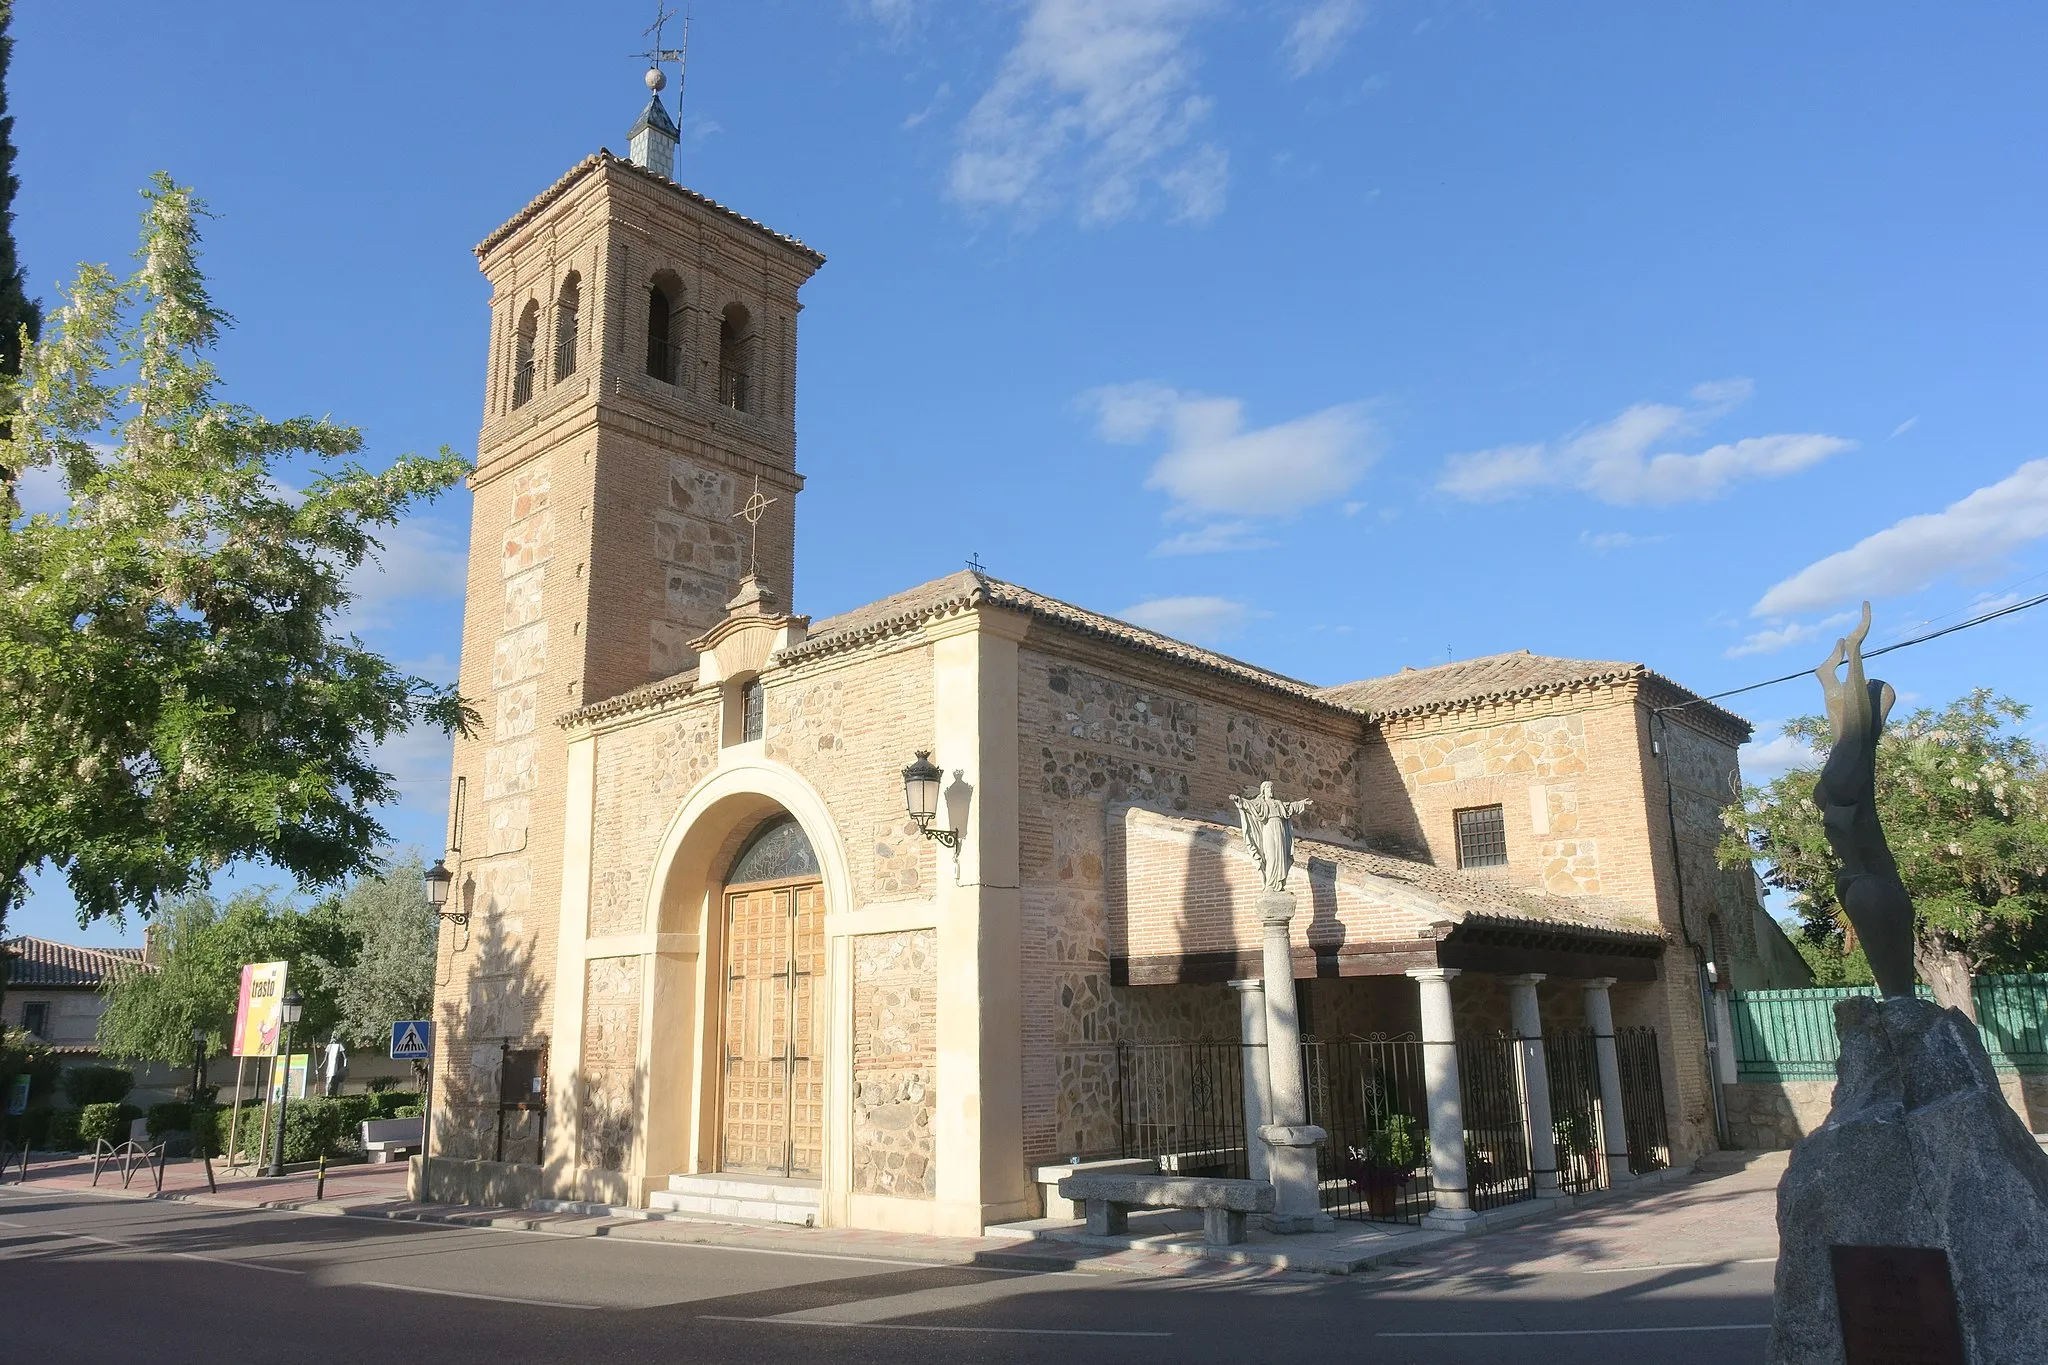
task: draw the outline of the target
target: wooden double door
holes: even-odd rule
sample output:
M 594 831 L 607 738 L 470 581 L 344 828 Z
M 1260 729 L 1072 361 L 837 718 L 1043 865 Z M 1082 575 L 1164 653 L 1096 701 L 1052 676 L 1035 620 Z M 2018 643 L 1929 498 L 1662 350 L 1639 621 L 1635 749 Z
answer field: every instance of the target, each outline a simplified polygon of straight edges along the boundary
M 726 891 L 724 1032 L 720 1149 L 723 1171 L 807 1178 L 821 1178 L 824 1122 L 825 900 L 821 883 L 730 888 Z

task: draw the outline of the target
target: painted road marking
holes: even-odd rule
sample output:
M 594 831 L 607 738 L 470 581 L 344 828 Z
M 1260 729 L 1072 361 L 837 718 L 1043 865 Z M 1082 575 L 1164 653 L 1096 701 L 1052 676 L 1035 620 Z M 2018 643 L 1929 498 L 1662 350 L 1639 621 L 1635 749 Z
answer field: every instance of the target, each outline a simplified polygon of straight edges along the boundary
M 0 1226 L 12 1227 L 35 1233 L 61 1237 L 124 1249 L 147 1255 L 181 1258 L 271 1273 L 301 1275 L 305 1273 L 302 1269 L 268 1265 L 245 1260 L 190 1252 L 170 1251 L 134 1243 L 0 1219 Z
M 795 1317 L 764 1317 L 756 1318 L 720 1315 L 698 1315 L 699 1320 L 815 1328 L 887 1330 L 939 1333 L 967 1333 L 1075 1337 L 1138 1338 L 1171 1338 L 1170 1332 L 1016 1328 L 844 1321 Z
M 1671 1334 L 1680 1333 L 1769 1330 L 1771 1323 L 1686 1326 L 1654 1326 L 1619 1328 L 1592 1328 L 1473 1331 L 1409 1331 L 1377 1332 L 1376 1336 L 1384 1338 L 1489 1338 L 1581 1336 L 1588 1335 Z
M 365 1281 L 336 1281 L 330 1287 L 367 1287 L 456 1298 L 581 1311 L 593 1311 L 604 1306 L 592 1304 L 498 1295 L 393 1282 Z

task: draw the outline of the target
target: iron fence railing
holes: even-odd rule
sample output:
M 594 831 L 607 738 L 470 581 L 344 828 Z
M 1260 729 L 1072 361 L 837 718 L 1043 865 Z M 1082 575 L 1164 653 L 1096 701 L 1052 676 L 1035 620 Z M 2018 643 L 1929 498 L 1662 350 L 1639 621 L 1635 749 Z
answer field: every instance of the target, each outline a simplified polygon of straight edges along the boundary
M 534 361 L 529 354 L 518 361 L 515 368 L 512 390 L 512 406 L 516 408 L 530 401 L 534 386 Z
M 1244 1178 L 1249 1176 L 1242 1077 L 1242 1047 L 1236 1042 L 1159 1043 L 1119 1043 L 1118 1052 L 1120 1154 L 1156 1160 L 1162 1172 Z
M 1419 1223 L 1434 1206 L 1423 1043 L 1411 1036 L 1305 1039 L 1302 1052 L 1309 1120 L 1328 1134 L 1318 1154 L 1319 1198 L 1325 1211 L 1338 1218 Z M 1235 1042 L 1149 1042 L 1116 1045 L 1119 1155 L 1150 1160 L 1165 1172 L 1243 1178 L 1251 1173 L 1242 1093 L 1246 1048 Z M 1534 1190 L 1529 1149 L 1528 1112 L 1515 1040 L 1503 1034 L 1470 1036 L 1457 1042 L 1469 1188 L 1473 1207 L 1483 1211 L 1532 1197 Z M 1602 1105 L 1594 1038 L 1584 1031 L 1547 1036 L 1544 1048 L 1560 1185 L 1571 1194 L 1610 1184 L 1601 1154 Z M 1616 1040 L 1630 1165 L 1637 1174 L 1666 1167 L 1672 1160 L 1656 1031 L 1648 1027 L 1617 1030 Z
M 1526 1121 L 1514 1040 L 1504 1033 L 1461 1038 L 1457 1046 L 1464 1119 L 1468 1184 L 1474 1208 L 1484 1211 L 1531 1197 L 1533 1189 L 1526 1137 Z
M 1310 1123 L 1324 1128 L 1329 1136 L 1317 1155 L 1321 1207 L 1336 1218 L 1419 1223 L 1435 1204 L 1429 1168 L 1428 1111 L 1421 1042 L 1411 1036 L 1388 1038 L 1378 1035 L 1363 1038 L 1311 1039 L 1302 1044 Z
M 722 406 L 742 412 L 750 411 L 750 377 L 745 371 L 722 365 L 719 371 L 718 403 Z
M 1568 1193 L 1581 1193 L 1606 1187 L 1600 1154 L 1601 1104 L 1594 1040 L 1589 1030 L 1545 1035 L 1544 1047 L 1554 1144 L 1557 1152 L 1559 1187 Z
M 1638 1175 L 1670 1167 L 1671 1157 L 1659 1047 L 1655 1029 L 1646 1026 L 1618 1029 L 1615 1036 L 1622 1093 L 1624 1122 L 1631 1173 Z
M 1834 1005 L 1851 996 L 1879 994 L 1874 986 L 1733 992 L 1728 997 L 1739 1079 L 1762 1081 L 1834 1080 L 1840 1048 L 1833 1017 Z M 1981 1037 L 1995 1067 L 2024 1072 L 2048 1071 L 2048 972 L 1976 977 L 1972 987 Z M 1931 991 L 1921 986 L 1919 996 L 1931 999 Z

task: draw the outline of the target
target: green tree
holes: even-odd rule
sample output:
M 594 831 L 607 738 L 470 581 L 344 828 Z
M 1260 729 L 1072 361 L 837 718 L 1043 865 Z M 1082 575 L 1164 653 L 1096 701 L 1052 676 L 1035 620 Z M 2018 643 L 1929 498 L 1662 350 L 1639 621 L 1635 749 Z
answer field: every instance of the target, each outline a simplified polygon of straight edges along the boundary
M 18 380 L 0 376 L 0 410 L 13 412 L 12 429 L 0 443 L 0 470 L 55 467 L 70 498 L 67 513 L 23 518 L 10 481 L 0 511 L 0 922 L 23 893 L 28 872 L 47 863 L 64 868 L 82 922 L 202 886 L 215 870 L 243 860 L 267 860 L 310 888 L 374 868 L 385 833 L 372 812 L 393 797 L 392 778 L 376 765 L 373 746 L 416 723 L 465 728 L 474 716 L 453 691 L 405 674 L 334 626 L 349 597 L 345 577 L 379 547 L 372 533 L 461 479 L 468 464 L 446 448 L 435 458 L 406 455 L 375 474 L 348 460 L 362 445 L 358 429 L 309 416 L 275 422 L 223 399 L 209 353 L 227 319 L 210 301 L 198 263 L 200 203 L 162 174 L 145 193 L 140 269 L 123 285 L 103 266 L 83 265 L 49 336 L 28 348 Z
M 1940 1002 L 1973 1013 L 1968 980 L 1977 972 L 2048 968 L 2048 799 L 2048 764 L 2017 728 L 2029 712 L 2022 704 L 1981 688 L 1939 711 L 1924 708 L 1886 728 L 1877 753 L 1877 796 L 1881 822 L 1918 915 L 1915 957 L 1918 973 Z M 1835 893 L 1836 864 L 1811 797 L 1821 750 L 1831 739 L 1826 718 L 1809 715 L 1789 723 L 1783 732 L 1816 748 L 1816 764 L 1788 772 L 1764 787 L 1746 787 L 1741 803 L 1728 809 L 1723 863 L 1760 862 L 1766 883 L 1789 891 L 1802 921 L 1808 962 L 1840 966 L 1815 975 L 1848 984 L 1870 975 Z
M 288 989 L 301 995 L 304 1013 L 295 1030 L 294 1047 L 328 1034 L 337 1023 L 340 982 L 354 962 L 354 946 L 330 900 L 302 910 L 269 887 L 240 891 L 224 904 L 203 891 L 170 898 L 159 913 L 154 967 L 127 969 L 102 986 L 108 1002 L 98 1022 L 98 1044 L 108 1057 L 186 1064 L 192 1060 L 192 1031 L 206 1029 L 209 1057 L 228 1050 L 243 963 L 286 960 Z
M 19 189 L 19 179 L 15 172 L 16 151 L 13 140 L 13 116 L 7 112 L 6 80 L 15 43 L 10 33 L 13 10 L 12 0 L 0 0 L 0 373 L 19 375 L 21 366 L 23 329 L 31 340 L 39 335 L 42 317 L 40 302 L 27 296 L 26 269 L 20 264 L 13 234 L 14 201 Z
M 352 957 L 350 963 L 329 966 L 336 983 L 336 1033 L 345 1044 L 360 1047 L 381 1046 L 388 1042 L 390 1026 L 396 1021 L 428 1017 L 433 1003 L 438 923 L 425 892 L 423 862 L 411 854 L 380 873 L 356 879 L 346 891 L 330 899 L 331 914 L 347 938 Z

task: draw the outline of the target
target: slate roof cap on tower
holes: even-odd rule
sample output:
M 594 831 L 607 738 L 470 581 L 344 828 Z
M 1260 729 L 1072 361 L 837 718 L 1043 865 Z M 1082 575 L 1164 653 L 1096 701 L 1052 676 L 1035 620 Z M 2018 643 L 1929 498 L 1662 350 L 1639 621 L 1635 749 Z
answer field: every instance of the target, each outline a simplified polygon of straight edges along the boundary
M 4 958 L 7 984 L 11 987 L 95 988 L 117 970 L 143 965 L 142 948 L 104 948 L 69 945 L 34 936 L 22 936 L 0 943 L 0 958 Z

